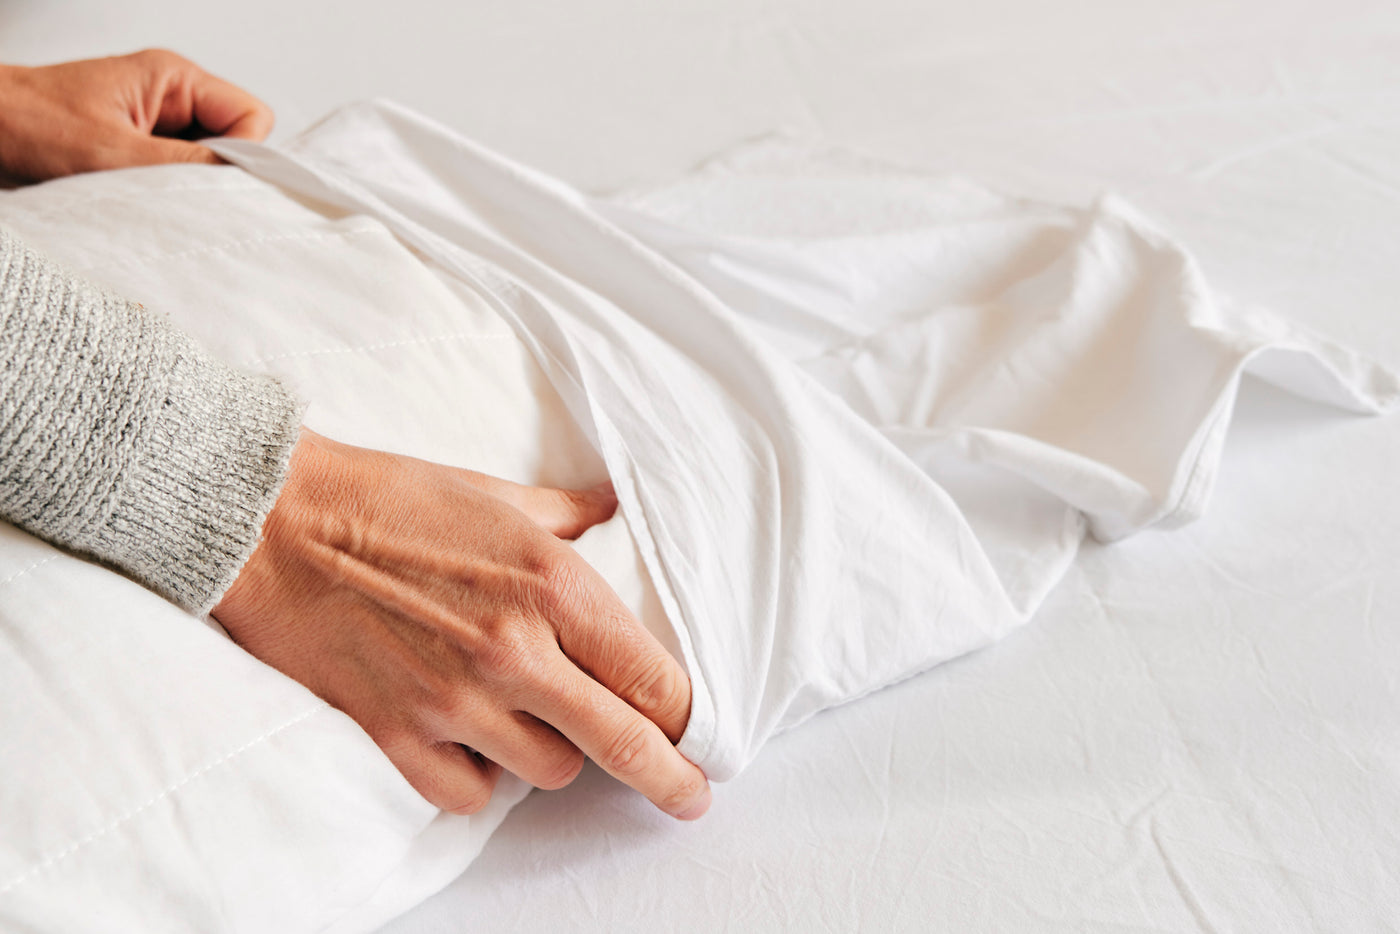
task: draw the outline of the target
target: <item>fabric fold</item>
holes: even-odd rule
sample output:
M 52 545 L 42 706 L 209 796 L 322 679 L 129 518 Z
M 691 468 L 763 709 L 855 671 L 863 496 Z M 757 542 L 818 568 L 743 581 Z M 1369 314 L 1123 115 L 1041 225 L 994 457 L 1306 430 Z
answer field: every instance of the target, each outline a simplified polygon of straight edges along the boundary
M 1073 558 L 1085 530 L 1105 540 L 1198 516 L 1208 497 L 1240 377 L 1251 364 L 1285 387 L 1367 412 L 1395 403 L 1395 375 L 1259 311 L 1241 313 L 1211 291 L 1190 255 L 1112 196 L 1085 210 L 1008 199 L 959 180 L 929 180 L 850 165 L 807 174 L 763 153 L 737 172 L 719 165 L 678 186 L 612 203 L 592 199 L 384 101 L 347 107 L 281 151 L 242 142 L 218 143 L 218 152 L 254 174 L 302 195 L 373 216 L 432 261 L 492 297 L 600 449 L 692 676 L 696 702 L 680 749 L 720 781 L 740 770 L 771 735 L 816 713 L 986 644 L 1027 620 Z

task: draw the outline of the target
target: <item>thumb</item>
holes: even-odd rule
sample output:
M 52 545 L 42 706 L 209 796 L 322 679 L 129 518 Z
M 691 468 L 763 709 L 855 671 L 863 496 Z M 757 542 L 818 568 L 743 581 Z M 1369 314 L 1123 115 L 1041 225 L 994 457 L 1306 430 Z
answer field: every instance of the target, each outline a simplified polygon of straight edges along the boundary
M 617 510 L 617 499 L 610 480 L 587 489 L 562 489 L 527 486 L 470 470 L 460 470 L 456 473 L 462 481 L 512 506 L 545 530 L 560 538 L 575 540 L 593 526 L 609 520 Z
M 541 494 L 545 494 L 543 516 L 534 520 L 548 531 L 561 538 L 573 540 L 579 537 L 590 528 L 607 521 L 615 514 L 618 503 L 611 482 L 593 488 L 582 490 L 537 490 Z
M 121 164 L 131 166 L 176 163 L 197 163 L 218 165 L 224 163 L 211 149 L 193 142 L 135 133 L 126 147 L 126 157 Z
M 545 530 L 562 539 L 576 539 L 593 526 L 608 521 L 615 513 L 617 506 L 616 496 L 610 483 L 589 489 L 576 490 L 521 486 L 498 481 L 501 485 L 488 491 L 522 512 L 525 516 Z

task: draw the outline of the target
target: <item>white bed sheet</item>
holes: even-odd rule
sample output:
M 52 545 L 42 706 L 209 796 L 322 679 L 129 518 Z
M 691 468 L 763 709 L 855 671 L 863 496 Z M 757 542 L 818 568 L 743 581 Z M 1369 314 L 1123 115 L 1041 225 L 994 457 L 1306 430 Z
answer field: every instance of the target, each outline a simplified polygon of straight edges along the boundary
M 676 827 L 591 769 L 565 792 L 533 795 L 513 812 L 467 875 L 390 931 L 663 928 L 813 929 L 1385 931 L 1400 920 L 1400 683 L 1392 671 L 1400 650 L 1400 510 L 1393 493 L 1400 438 L 1396 423 L 1312 417 L 1272 391 L 1252 387 L 1240 402 L 1248 430 L 1232 434 L 1208 518 L 1183 531 L 1088 549 L 1032 625 L 998 646 L 816 719 L 775 741 L 698 825 Z M 1127 194 L 1191 246 L 1222 291 L 1269 306 L 1393 364 L 1400 362 L 1400 263 L 1400 8 L 1372 2 L 978 4 L 760 2 L 453 5 L 418 2 L 295 7 L 254 0 L 231 10 L 159 0 L 121 5 L 17 1 L 0 8 L 0 60 L 37 62 L 157 44 L 171 45 L 269 97 L 290 131 L 342 100 L 384 93 L 590 189 L 607 189 L 664 178 L 737 139 L 787 125 L 926 170 L 960 172 L 1009 191 L 1084 202 L 1105 187 Z

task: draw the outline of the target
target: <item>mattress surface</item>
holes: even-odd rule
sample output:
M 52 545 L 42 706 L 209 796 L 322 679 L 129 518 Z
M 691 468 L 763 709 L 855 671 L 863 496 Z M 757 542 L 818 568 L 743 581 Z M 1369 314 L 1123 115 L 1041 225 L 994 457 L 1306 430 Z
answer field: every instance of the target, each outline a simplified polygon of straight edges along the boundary
M 1209 513 L 1195 526 L 1085 550 L 1031 624 L 1001 644 L 815 719 L 773 741 L 696 826 L 674 826 L 594 769 L 563 792 L 531 794 L 505 821 L 468 874 L 388 930 L 668 927 L 770 929 L 942 928 L 973 931 L 1390 930 L 1400 913 L 1400 688 L 1390 669 L 1400 647 L 1400 509 L 1392 492 L 1400 435 L 1395 420 L 1339 420 L 1259 385 L 1245 386 Z M 1077 4 L 596 3 L 585 9 L 544 4 L 347 4 L 330 11 L 254 0 L 231 12 L 187 3 L 44 5 L 34 0 L 0 10 L 2 60 L 32 63 L 167 44 L 265 96 L 290 132 L 343 100 L 388 95 L 586 188 L 602 191 L 657 183 L 743 138 L 788 127 L 925 171 L 960 173 L 1006 191 L 1081 203 L 1107 189 L 1127 195 L 1192 248 L 1213 284 L 1400 364 L 1395 231 L 1400 224 L 1400 9 L 1389 3 Z

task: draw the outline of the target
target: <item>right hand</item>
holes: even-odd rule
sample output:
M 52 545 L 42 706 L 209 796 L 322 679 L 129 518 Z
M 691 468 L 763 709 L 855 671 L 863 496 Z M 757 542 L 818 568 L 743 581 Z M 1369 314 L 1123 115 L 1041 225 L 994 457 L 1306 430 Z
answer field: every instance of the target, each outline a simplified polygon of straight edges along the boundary
M 190 140 L 210 136 L 263 140 L 273 126 L 273 112 L 253 95 L 210 74 L 173 52 L 148 49 L 134 54 L 30 68 L 0 65 L 0 172 L 12 180 L 31 182 L 97 170 L 180 162 L 222 163 L 213 151 Z
M 286 484 L 267 520 L 258 549 L 212 614 L 246 650 L 302 683 L 356 720 L 428 802 L 457 813 L 473 813 L 487 803 L 502 766 L 541 788 L 560 788 L 577 776 L 585 754 L 675 818 L 693 819 L 704 813 L 711 799 L 706 778 L 674 748 L 690 715 L 690 685 L 682 668 L 631 614 L 597 573 L 563 542 L 611 516 L 617 505 L 610 489 L 576 492 L 526 487 L 477 473 L 339 444 L 302 429 Z

